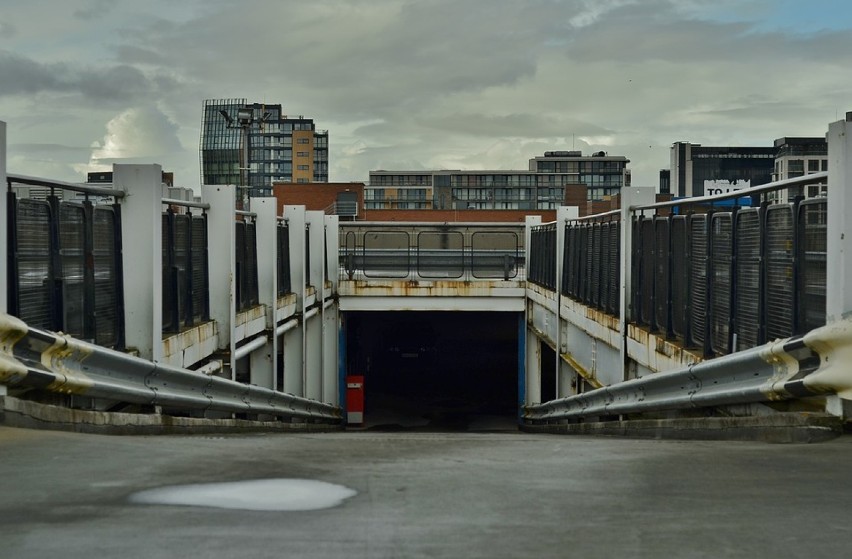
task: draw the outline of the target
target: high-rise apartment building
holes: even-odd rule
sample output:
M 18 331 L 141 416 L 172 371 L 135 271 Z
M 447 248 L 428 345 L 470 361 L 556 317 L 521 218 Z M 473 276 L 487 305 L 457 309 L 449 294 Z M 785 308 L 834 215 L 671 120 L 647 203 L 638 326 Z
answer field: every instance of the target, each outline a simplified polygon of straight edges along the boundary
M 484 170 L 370 171 L 369 185 L 365 188 L 365 204 L 367 209 L 495 209 L 539 210 L 554 209 L 564 203 L 567 186 L 586 185 L 587 201 L 596 201 L 618 194 L 622 186 L 630 186 L 630 171 L 626 167 L 629 160 L 622 156 L 609 156 L 602 152 L 583 157 L 579 151 L 560 152 L 554 151 L 529 160 L 529 170 Z
M 250 195 L 271 195 L 272 182 L 290 182 L 297 183 L 328 182 L 328 132 L 317 130 L 312 119 L 284 114 L 280 104 L 247 103 L 246 99 L 205 100 L 203 108 L 200 147 L 201 179 L 203 184 L 233 184 L 250 187 Z

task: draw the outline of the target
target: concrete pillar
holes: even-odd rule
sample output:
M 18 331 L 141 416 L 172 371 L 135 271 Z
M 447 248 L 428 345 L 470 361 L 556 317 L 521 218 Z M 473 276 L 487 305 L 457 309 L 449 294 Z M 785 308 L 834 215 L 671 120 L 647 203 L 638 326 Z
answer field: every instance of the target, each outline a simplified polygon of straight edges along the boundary
M 305 320 L 305 359 L 306 397 L 321 400 L 323 393 L 323 333 L 323 309 L 325 289 L 325 266 L 326 262 L 325 239 L 325 213 L 320 211 L 306 211 L 305 218 L 308 226 L 310 258 L 307 270 L 307 284 L 315 288 L 317 309 L 317 315 Z
M 7 156 L 6 141 L 6 123 L 0 120 L 0 179 L 4 188 L 4 192 L 0 198 L 0 218 L 2 218 L 3 224 L 0 228 L 0 280 L 6 285 L 8 274 L 7 261 L 8 263 L 8 245 L 9 241 L 7 228 L 8 218 L 8 211 L 7 196 L 5 191 L 6 181 L 6 160 Z M 4 292 L 0 297 L 0 313 L 8 313 L 7 298 Z M 0 390 L 5 390 L 4 386 Z
M 830 124 L 827 136 L 828 146 L 828 169 L 829 173 L 827 185 L 828 198 L 827 231 L 827 270 L 826 315 L 827 323 L 837 322 L 852 311 L 852 222 L 849 218 L 852 212 L 852 156 L 852 111 L 842 120 Z
M 339 246 L 338 215 L 324 215 L 325 238 L 324 242 L 326 263 L 324 268 L 328 270 L 328 276 L 324 279 L 329 286 L 328 292 L 324 292 L 322 312 L 322 402 L 339 405 L 340 400 L 338 351 L 339 335 L 339 312 L 337 303 L 333 301 L 333 296 L 337 291 L 339 276 Z M 334 303 L 326 306 L 327 301 Z
M 257 251 L 259 303 L 266 307 L 266 331 L 274 332 L 276 326 L 277 284 L 277 199 L 273 197 L 252 198 L 252 211 L 256 213 Z M 272 335 L 266 345 L 250 354 L 250 378 L 252 384 L 272 389 L 275 389 L 275 376 L 277 357 L 278 336 Z
M 528 405 L 541 402 L 541 342 L 532 330 L 527 329 L 526 338 L 526 378 L 525 403 Z
M 289 233 L 289 247 L 291 282 L 292 290 L 296 297 L 296 307 L 304 318 L 306 300 L 305 295 L 306 278 L 305 259 L 306 222 L 304 206 L 289 205 L 284 207 L 284 216 L 288 223 Z M 305 320 L 302 318 L 301 324 L 296 328 L 284 334 L 282 338 L 284 359 L 284 372 L 283 391 L 294 395 L 305 396 Z
M 631 301 L 630 296 L 632 287 L 631 274 L 633 237 L 632 223 L 633 213 L 631 207 L 653 204 L 655 200 L 655 189 L 647 187 L 625 187 L 620 190 L 621 215 L 620 219 L 621 231 L 620 246 L 621 262 L 619 324 L 620 334 L 620 349 L 623 381 L 628 379 L 627 331 L 628 319 Z
M 557 317 L 556 334 L 555 340 L 556 346 L 555 372 L 556 378 L 556 393 L 558 398 L 562 390 L 561 355 L 567 352 L 567 344 L 563 339 L 564 335 L 563 320 L 561 315 L 562 283 L 562 277 L 565 264 L 564 259 L 566 238 L 565 233 L 566 224 L 579 218 L 579 207 L 560 206 L 557 210 L 556 251 L 556 295 L 557 305 L 555 313 Z
M 126 345 L 130 348 L 136 348 L 142 358 L 160 362 L 163 356 L 162 339 L 162 171 L 161 165 L 131 165 L 115 164 L 113 168 L 113 181 L 115 189 L 123 190 L 126 194 L 121 200 L 121 227 L 124 269 L 123 276 Z
M 322 349 L 323 353 L 322 360 L 323 371 L 322 392 L 322 401 L 331 404 L 339 404 L 340 398 L 338 373 L 339 369 L 338 360 L 338 344 L 339 338 L 338 315 L 338 307 L 336 303 L 324 310 L 322 317 Z
M 236 292 L 235 247 L 236 241 L 235 226 L 236 220 L 235 205 L 236 187 L 232 185 L 203 185 L 202 190 L 202 201 L 211 205 L 207 211 L 208 227 L 208 257 L 210 318 L 216 322 L 218 338 L 217 346 L 219 350 L 229 351 L 230 361 L 226 363 L 230 371 L 230 379 L 235 379 L 234 342 L 232 332 L 236 314 L 235 302 Z

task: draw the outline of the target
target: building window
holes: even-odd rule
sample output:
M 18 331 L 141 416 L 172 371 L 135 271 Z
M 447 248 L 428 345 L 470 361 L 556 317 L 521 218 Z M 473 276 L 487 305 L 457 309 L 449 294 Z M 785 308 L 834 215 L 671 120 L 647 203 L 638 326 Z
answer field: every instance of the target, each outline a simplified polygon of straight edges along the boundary
M 811 160 L 808 160 L 808 172 L 815 172 L 819 171 L 819 165 L 820 161 L 815 159 Z
M 309 165 L 297 165 L 297 170 L 308 170 L 310 169 Z
M 297 157 L 307 157 L 309 156 L 309 152 L 308 152 L 301 151 L 297 152 Z
M 296 182 L 299 184 L 304 184 L 309 182 L 308 179 L 304 178 L 298 178 Z
M 297 144 L 309 144 L 310 142 L 309 138 L 297 138 Z

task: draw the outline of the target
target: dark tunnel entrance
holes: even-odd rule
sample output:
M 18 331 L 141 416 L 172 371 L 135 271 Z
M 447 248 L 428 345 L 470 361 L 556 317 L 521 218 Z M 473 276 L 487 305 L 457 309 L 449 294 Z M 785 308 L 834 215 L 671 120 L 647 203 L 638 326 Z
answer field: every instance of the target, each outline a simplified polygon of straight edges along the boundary
M 346 370 L 348 375 L 363 375 L 365 390 L 365 427 L 377 429 L 452 430 L 484 431 L 516 429 L 518 408 L 518 329 L 524 318 L 521 313 L 493 312 L 402 311 L 398 312 L 347 312 L 344 317 L 346 333 Z

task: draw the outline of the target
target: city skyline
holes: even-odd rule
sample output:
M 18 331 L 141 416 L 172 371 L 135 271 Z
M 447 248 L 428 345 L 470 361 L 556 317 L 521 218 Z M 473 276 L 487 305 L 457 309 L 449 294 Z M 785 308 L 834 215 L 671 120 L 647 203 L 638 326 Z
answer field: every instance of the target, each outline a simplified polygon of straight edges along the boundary
M 671 143 L 685 141 L 706 145 L 771 146 L 774 139 L 786 136 L 822 136 L 829 121 L 844 117 L 852 91 L 847 69 L 852 61 L 852 7 L 839 0 L 824 0 L 803 4 L 785 0 L 714 1 L 509 1 L 419 2 L 405 0 L 288 2 L 252 1 L 235 6 L 225 2 L 133 3 L 116 0 L 36 1 L 4 8 L 0 23 L 0 119 L 8 122 L 9 172 L 77 181 L 116 162 L 159 163 L 174 173 L 177 185 L 195 188 L 199 185 L 198 153 L 203 99 L 236 97 L 281 104 L 288 115 L 308 115 L 330 133 L 329 181 L 366 181 L 372 169 L 517 169 L 536 154 L 554 150 L 604 151 L 629 158 L 634 186 L 657 186 L 659 169 L 668 168 Z

